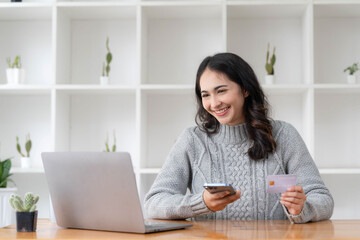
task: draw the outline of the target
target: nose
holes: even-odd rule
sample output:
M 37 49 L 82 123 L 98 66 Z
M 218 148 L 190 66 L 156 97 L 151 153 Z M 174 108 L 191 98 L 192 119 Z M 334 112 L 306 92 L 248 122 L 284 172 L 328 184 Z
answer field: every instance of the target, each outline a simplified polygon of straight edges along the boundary
M 221 105 L 221 101 L 215 96 L 212 96 L 210 101 L 211 107 L 211 109 L 216 109 Z

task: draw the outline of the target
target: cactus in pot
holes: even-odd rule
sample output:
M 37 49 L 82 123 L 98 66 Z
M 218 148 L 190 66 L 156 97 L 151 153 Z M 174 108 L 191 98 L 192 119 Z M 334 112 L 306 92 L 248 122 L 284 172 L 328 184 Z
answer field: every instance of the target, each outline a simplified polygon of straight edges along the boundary
M 103 64 L 102 71 L 102 75 L 100 79 L 101 84 L 104 85 L 108 84 L 109 80 L 110 64 L 112 60 L 112 55 L 109 48 L 109 37 L 107 37 L 106 42 L 106 47 L 108 52 L 107 52 L 105 60 L 106 60 L 106 64 L 104 61 Z
M 7 78 L 8 84 L 17 84 L 22 83 L 24 82 L 25 72 L 23 68 L 22 69 L 21 58 L 18 54 L 18 57 L 17 55 L 12 63 L 10 58 L 9 57 L 6 59 L 8 67 L 6 71 Z
M 349 76 L 348 74 L 347 79 L 348 83 L 356 83 L 356 76 L 353 74 L 359 70 L 360 70 L 359 66 L 357 65 L 360 63 L 354 63 L 354 64 L 350 66 L 345 69 L 344 68 L 344 72 L 349 71 Z
M 21 147 L 19 142 L 19 138 L 17 135 L 16 140 L 17 141 L 16 148 L 17 150 L 21 156 L 21 165 L 23 168 L 27 168 L 31 167 L 30 151 L 32 147 L 32 142 L 30 138 L 30 134 L 27 134 L 26 137 L 25 147 L 26 153 L 26 157 L 24 153 L 22 153 Z
M 270 59 L 269 60 L 270 54 L 270 43 L 268 43 L 267 51 L 266 56 L 266 62 L 265 67 L 267 74 L 265 77 L 265 80 L 266 84 L 272 84 L 274 81 L 274 73 L 275 75 L 274 66 L 276 61 L 275 50 L 276 49 L 274 46 L 273 51 L 273 53 Z
M 109 140 L 108 133 L 105 141 L 105 148 L 104 152 L 110 152 L 109 141 Z M 115 130 L 113 130 L 113 134 L 114 142 L 112 148 L 112 152 L 116 152 L 116 134 Z
M 39 198 L 39 196 L 34 194 L 30 192 L 29 192 L 25 194 L 24 201 L 19 195 L 15 194 L 11 195 L 11 197 L 9 200 L 10 204 L 15 211 L 20 212 L 34 212 L 36 209 L 36 203 L 38 202 Z
M 36 204 L 39 200 L 39 196 L 34 194 L 30 192 L 26 193 L 23 200 L 19 195 L 13 194 L 9 200 L 9 202 L 11 206 L 16 212 L 17 231 L 20 232 L 34 232 L 36 231 L 37 221 L 37 215 L 38 211 L 36 209 Z

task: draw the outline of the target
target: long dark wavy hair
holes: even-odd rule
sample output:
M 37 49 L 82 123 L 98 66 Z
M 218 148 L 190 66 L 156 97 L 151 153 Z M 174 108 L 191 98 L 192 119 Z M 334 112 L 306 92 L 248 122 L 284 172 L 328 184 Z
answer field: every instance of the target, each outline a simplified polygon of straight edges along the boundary
M 200 65 L 197 72 L 195 89 L 198 106 L 198 108 L 195 120 L 200 129 L 208 134 L 212 134 L 218 132 L 220 124 L 217 119 L 205 110 L 202 104 L 202 100 L 200 84 L 200 79 L 204 71 L 207 69 L 226 75 L 230 80 L 238 84 L 242 90 L 246 91 L 248 95 L 245 99 L 243 111 L 245 115 L 246 127 L 248 133 L 249 139 L 253 141 L 253 145 L 248 149 L 248 154 L 251 159 L 256 160 L 267 158 L 269 154 L 276 150 L 276 143 L 272 135 L 272 127 L 270 122 L 271 120 L 268 116 L 268 109 L 269 105 L 256 76 L 250 65 L 237 55 L 232 53 L 220 53 L 213 56 L 209 56 L 204 59 Z

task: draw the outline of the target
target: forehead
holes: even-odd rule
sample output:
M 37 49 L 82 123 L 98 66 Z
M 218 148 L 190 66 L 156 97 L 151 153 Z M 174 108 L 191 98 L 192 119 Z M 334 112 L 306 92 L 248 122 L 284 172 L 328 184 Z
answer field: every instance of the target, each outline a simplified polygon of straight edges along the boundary
M 203 90 L 211 90 L 216 87 L 220 85 L 225 85 L 232 86 L 237 85 L 237 84 L 229 79 L 226 74 L 208 69 L 206 69 L 203 73 L 200 78 L 200 89 Z

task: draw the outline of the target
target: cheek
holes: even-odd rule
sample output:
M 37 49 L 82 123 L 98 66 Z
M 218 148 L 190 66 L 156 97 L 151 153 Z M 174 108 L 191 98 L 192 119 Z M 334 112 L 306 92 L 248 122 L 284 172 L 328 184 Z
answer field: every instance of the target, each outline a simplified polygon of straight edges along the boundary
M 202 105 L 204 109 L 208 111 L 209 110 L 209 106 L 208 101 L 207 101 L 203 99 L 202 101 Z

